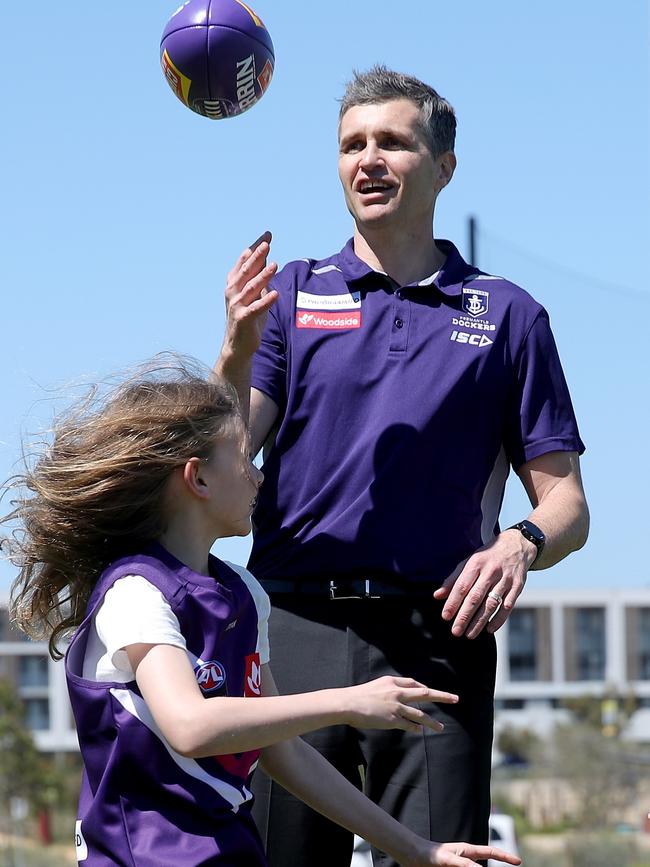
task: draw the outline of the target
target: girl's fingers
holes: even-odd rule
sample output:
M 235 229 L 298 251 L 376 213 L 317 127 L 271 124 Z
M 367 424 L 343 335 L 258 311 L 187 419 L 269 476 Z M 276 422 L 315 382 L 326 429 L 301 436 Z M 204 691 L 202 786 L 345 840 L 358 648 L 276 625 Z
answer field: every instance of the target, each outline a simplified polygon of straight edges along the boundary
M 422 725 L 436 732 L 441 732 L 444 728 L 444 724 L 439 721 L 434 719 L 424 712 L 417 708 L 413 708 L 403 704 L 399 714 L 406 720 L 415 726 L 415 730 L 420 732 Z
M 420 702 L 431 702 L 449 704 L 453 704 L 457 703 L 459 699 L 458 695 L 447 692 L 437 690 L 422 686 L 404 689 L 401 698 L 402 701 L 415 703 Z

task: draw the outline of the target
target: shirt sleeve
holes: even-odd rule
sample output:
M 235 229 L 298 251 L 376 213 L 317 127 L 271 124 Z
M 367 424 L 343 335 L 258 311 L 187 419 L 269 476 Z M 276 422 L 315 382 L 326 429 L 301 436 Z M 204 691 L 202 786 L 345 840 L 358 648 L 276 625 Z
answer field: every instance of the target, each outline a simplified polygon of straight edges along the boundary
M 582 455 L 585 448 L 580 436 L 567 384 L 564 375 L 546 311 L 542 310 L 532 324 L 515 361 L 515 380 L 507 418 L 504 436 L 507 454 L 512 465 L 516 469 L 529 460 L 552 451 L 575 451 Z
M 287 355 L 285 335 L 275 309 L 271 309 L 268 315 L 260 346 L 254 357 L 251 378 L 251 386 L 258 389 L 268 396 L 282 409 L 286 406 L 287 384 Z
M 238 574 L 246 585 L 254 601 L 257 610 L 258 620 L 258 639 L 256 649 L 260 656 L 260 664 L 269 663 L 270 655 L 268 632 L 268 621 L 271 609 L 270 597 L 250 571 L 239 565 L 225 561 L 228 566 Z
M 95 616 L 95 628 L 100 641 L 106 649 L 106 657 L 115 669 L 132 673 L 127 653 L 122 649 L 132 644 L 142 643 L 151 644 L 167 644 L 186 649 L 186 642 L 181 632 L 178 620 L 162 593 L 142 576 L 131 575 L 118 579 L 106 593 L 102 604 Z

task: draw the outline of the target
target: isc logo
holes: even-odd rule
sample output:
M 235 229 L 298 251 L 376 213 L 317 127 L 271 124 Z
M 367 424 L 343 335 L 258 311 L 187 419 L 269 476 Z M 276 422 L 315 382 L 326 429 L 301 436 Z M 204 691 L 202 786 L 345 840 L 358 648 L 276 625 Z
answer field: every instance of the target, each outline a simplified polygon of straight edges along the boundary
M 454 330 L 450 336 L 450 340 L 479 347 L 483 347 L 487 345 L 491 345 L 493 341 L 483 334 L 475 334 L 477 333 L 470 334 L 465 332 Z

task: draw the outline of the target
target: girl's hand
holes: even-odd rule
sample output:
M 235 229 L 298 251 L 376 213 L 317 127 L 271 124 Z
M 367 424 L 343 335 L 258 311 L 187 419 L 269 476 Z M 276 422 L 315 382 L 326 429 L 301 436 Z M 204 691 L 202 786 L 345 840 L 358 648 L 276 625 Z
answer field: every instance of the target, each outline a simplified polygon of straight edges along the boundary
M 424 702 L 433 702 L 454 704 L 459 700 L 457 695 L 432 689 L 410 678 L 390 676 L 385 676 L 370 682 L 341 690 L 343 694 L 345 721 L 356 728 L 399 729 L 416 733 L 424 726 L 438 732 L 443 730 L 444 725 L 413 705 Z
M 438 867 L 479 867 L 476 859 L 486 860 L 491 859 L 513 865 L 521 865 L 521 858 L 491 846 L 474 845 L 462 842 L 435 844 L 427 841 L 426 845 L 427 851 L 423 851 L 421 856 L 408 863 L 408 867 L 430 867 L 430 865 L 438 865 Z

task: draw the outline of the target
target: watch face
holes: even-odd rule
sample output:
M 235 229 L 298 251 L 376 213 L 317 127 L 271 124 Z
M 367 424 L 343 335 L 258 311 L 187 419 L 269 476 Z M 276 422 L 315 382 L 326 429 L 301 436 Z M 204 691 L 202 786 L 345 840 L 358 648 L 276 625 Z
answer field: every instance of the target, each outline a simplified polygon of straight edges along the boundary
M 539 547 L 543 546 L 545 542 L 545 535 L 536 525 L 529 521 L 525 520 L 521 522 L 520 527 L 521 531 L 530 536 L 532 541 Z

